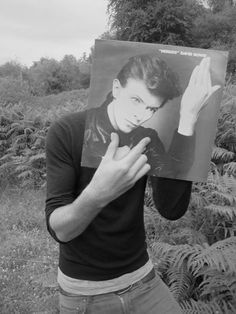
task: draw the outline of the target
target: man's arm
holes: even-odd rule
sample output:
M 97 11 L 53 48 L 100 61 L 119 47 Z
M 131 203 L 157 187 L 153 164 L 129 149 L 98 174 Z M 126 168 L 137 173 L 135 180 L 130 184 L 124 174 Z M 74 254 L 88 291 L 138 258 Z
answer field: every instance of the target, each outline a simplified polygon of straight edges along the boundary
M 185 213 L 187 211 L 190 200 L 192 184 L 192 181 L 170 179 L 166 178 L 156 177 L 151 176 L 150 179 L 152 187 L 153 195 L 153 199 L 156 207 L 160 214 L 165 218 L 169 220 L 176 220 L 182 217 Z
M 218 90 L 221 87 L 218 85 L 212 86 L 210 74 L 210 58 L 203 58 L 199 65 L 195 67 L 192 73 L 187 87 L 181 100 L 180 113 L 180 117 L 178 129 L 175 133 L 167 155 L 163 152 L 164 159 L 168 161 L 164 166 L 160 172 L 160 175 L 169 177 L 183 174 L 187 172 L 191 166 L 193 161 L 193 155 L 195 144 L 195 140 L 194 129 L 201 110 L 206 106 L 208 100 L 214 92 Z M 161 177 L 151 177 L 151 181 L 154 201 L 157 208 L 161 215 L 170 220 L 175 220 L 181 217 L 187 210 L 190 199 L 192 182 L 183 180 L 178 180 Z
M 71 201 L 76 180 L 73 167 L 73 163 L 70 159 L 69 154 L 62 149 L 63 145 L 59 142 L 52 145 L 52 142 L 58 141 L 58 137 L 52 135 L 51 131 L 47 145 L 47 158 L 48 164 L 51 164 L 50 158 L 54 153 L 54 158 L 59 165 L 50 170 L 50 166 L 47 175 L 48 179 L 49 189 L 53 188 L 50 184 L 52 183 L 51 176 L 57 176 L 61 183 L 60 189 L 62 194 L 72 196 L 67 198 L 67 204 L 63 206 L 59 206 L 53 209 L 48 215 L 48 228 L 52 235 L 60 242 L 67 242 L 80 235 L 101 210 L 105 206 L 113 200 L 118 197 L 129 189 L 143 176 L 149 171 L 150 167 L 147 163 L 147 157 L 142 153 L 151 139 L 145 138 L 138 143 L 134 148 L 125 152 L 121 158 L 117 158 L 119 151 L 118 147 L 119 139 L 117 134 L 112 134 L 111 138 L 111 142 L 103 159 L 90 182 L 77 198 Z M 53 147 L 63 151 L 63 153 L 60 152 L 60 163 L 55 156 L 55 151 L 52 150 Z M 67 194 L 68 186 L 71 192 Z M 63 171 L 63 165 L 66 169 L 66 172 Z

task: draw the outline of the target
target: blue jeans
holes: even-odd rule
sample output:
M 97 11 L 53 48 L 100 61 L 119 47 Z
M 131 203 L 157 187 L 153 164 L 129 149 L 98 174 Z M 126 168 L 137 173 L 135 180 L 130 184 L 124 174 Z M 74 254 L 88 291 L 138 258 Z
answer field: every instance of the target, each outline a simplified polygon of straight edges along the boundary
M 63 314 L 137 314 L 183 314 L 180 307 L 167 287 L 157 274 L 156 277 L 145 283 L 139 282 L 135 284 L 125 291 L 121 293 L 114 292 L 100 295 L 92 296 L 73 295 L 64 291 L 60 288 L 59 300 L 60 304 L 60 313 Z

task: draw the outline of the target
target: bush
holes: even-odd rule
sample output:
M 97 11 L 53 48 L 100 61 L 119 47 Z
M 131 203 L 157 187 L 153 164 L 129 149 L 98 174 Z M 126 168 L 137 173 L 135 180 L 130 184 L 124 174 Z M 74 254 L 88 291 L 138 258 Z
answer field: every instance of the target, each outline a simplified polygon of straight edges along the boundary
M 0 106 L 3 105 L 9 104 L 9 103 L 13 104 L 21 102 L 26 103 L 24 102 L 29 103 L 31 99 L 31 96 L 28 83 L 27 82 L 20 79 L 20 78 L 16 79 L 12 78 L 8 77 L 10 78 L 0 78 Z
M 53 95 L 42 97 L 34 97 L 34 103 L 29 105 L 21 103 L 13 105 L 10 104 L 0 109 L 0 186 L 13 185 L 34 188 L 42 188 L 45 184 L 46 173 L 45 148 L 46 135 L 51 122 L 66 114 L 84 109 L 87 96 L 87 90 L 64 92 L 57 95 Z

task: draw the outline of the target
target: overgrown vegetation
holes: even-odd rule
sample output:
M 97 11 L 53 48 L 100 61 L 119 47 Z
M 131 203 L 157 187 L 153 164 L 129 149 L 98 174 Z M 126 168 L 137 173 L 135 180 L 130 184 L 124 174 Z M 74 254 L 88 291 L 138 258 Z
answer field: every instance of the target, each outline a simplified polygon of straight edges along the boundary
M 194 183 L 188 212 L 179 221 L 171 222 L 161 217 L 154 207 L 149 186 L 146 191 L 144 214 L 148 247 L 157 271 L 170 288 L 185 314 L 208 313 L 236 314 L 236 87 L 235 83 L 236 59 L 235 49 L 236 11 L 235 2 L 227 0 L 208 0 L 210 8 L 206 9 L 193 0 L 163 1 L 121 0 L 109 0 L 109 10 L 113 27 L 112 31 L 101 36 L 106 38 L 175 44 L 199 47 L 230 50 L 230 61 L 228 67 L 228 83 L 224 90 L 215 142 L 208 179 L 206 183 Z M 49 127 L 54 120 L 67 113 L 85 109 L 88 95 L 89 68 L 92 56 L 77 60 L 72 56 L 66 56 L 61 62 L 43 58 L 28 69 L 13 62 L 0 66 L 0 196 L 1 200 L 0 213 L 0 234 L 1 238 L 0 257 L 0 313 L 58 313 L 56 275 L 58 248 L 56 244 L 47 233 L 44 220 L 45 180 L 45 138 Z
M 157 270 L 170 288 L 181 305 L 185 313 L 235 313 L 236 308 L 236 175 L 236 85 L 228 85 L 225 89 L 221 107 L 215 146 L 212 154 L 211 169 L 206 183 L 194 183 L 190 207 L 186 215 L 176 222 L 170 222 L 161 217 L 154 207 L 149 186 L 146 192 L 145 220 L 148 246 Z M 1 236 L 3 240 L 0 253 L 1 258 L 0 263 L 2 286 L 2 306 L 1 313 L 30 313 L 42 310 L 42 300 L 44 300 L 44 309 L 51 313 L 56 309 L 57 296 L 56 283 L 56 258 L 57 246 L 49 237 L 45 228 L 43 208 L 44 204 L 44 196 L 42 188 L 45 184 L 45 137 L 49 126 L 53 120 L 68 112 L 84 109 L 88 92 L 83 90 L 77 93 L 77 102 L 68 101 L 65 106 L 57 107 L 58 95 L 53 103 L 52 99 L 43 107 L 28 106 L 21 104 L 9 105 L 1 109 L 0 120 L 0 138 L 1 142 L 0 159 L 1 191 L 6 190 L 1 196 Z M 22 194 L 22 186 L 26 187 L 25 191 L 31 190 Z M 14 283 L 16 290 L 12 287 Z
M 86 90 L 66 92 L 57 95 L 51 95 L 43 97 L 34 97 L 35 103 L 28 105 L 23 103 L 13 104 L 9 104 L 0 108 L 0 186 L 12 185 L 25 187 L 36 188 L 44 187 L 46 174 L 45 161 L 45 140 L 47 131 L 52 121 L 67 113 L 84 109 L 86 104 L 87 94 Z

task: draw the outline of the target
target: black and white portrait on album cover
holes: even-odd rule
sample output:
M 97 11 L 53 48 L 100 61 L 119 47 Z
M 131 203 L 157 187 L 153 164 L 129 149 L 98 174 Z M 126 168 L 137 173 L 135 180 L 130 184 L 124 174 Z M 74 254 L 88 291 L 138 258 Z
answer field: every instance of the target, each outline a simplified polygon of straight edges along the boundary
M 149 175 L 194 181 L 202 181 L 206 180 L 216 128 L 217 118 L 224 82 L 227 59 L 227 52 L 154 44 L 114 41 L 96 40 L 94 59 L 92 70 L 82 156 L 82 166 L 89 167 L 98 167 L 104 155 L 111 140 L 111 133 L 117 133 L 119 137 L 119 150 L 116 155 L 116 159 L 123 158 L 143 137 L 150 137 L 151 141 L 144 152 L 151 167 Z

